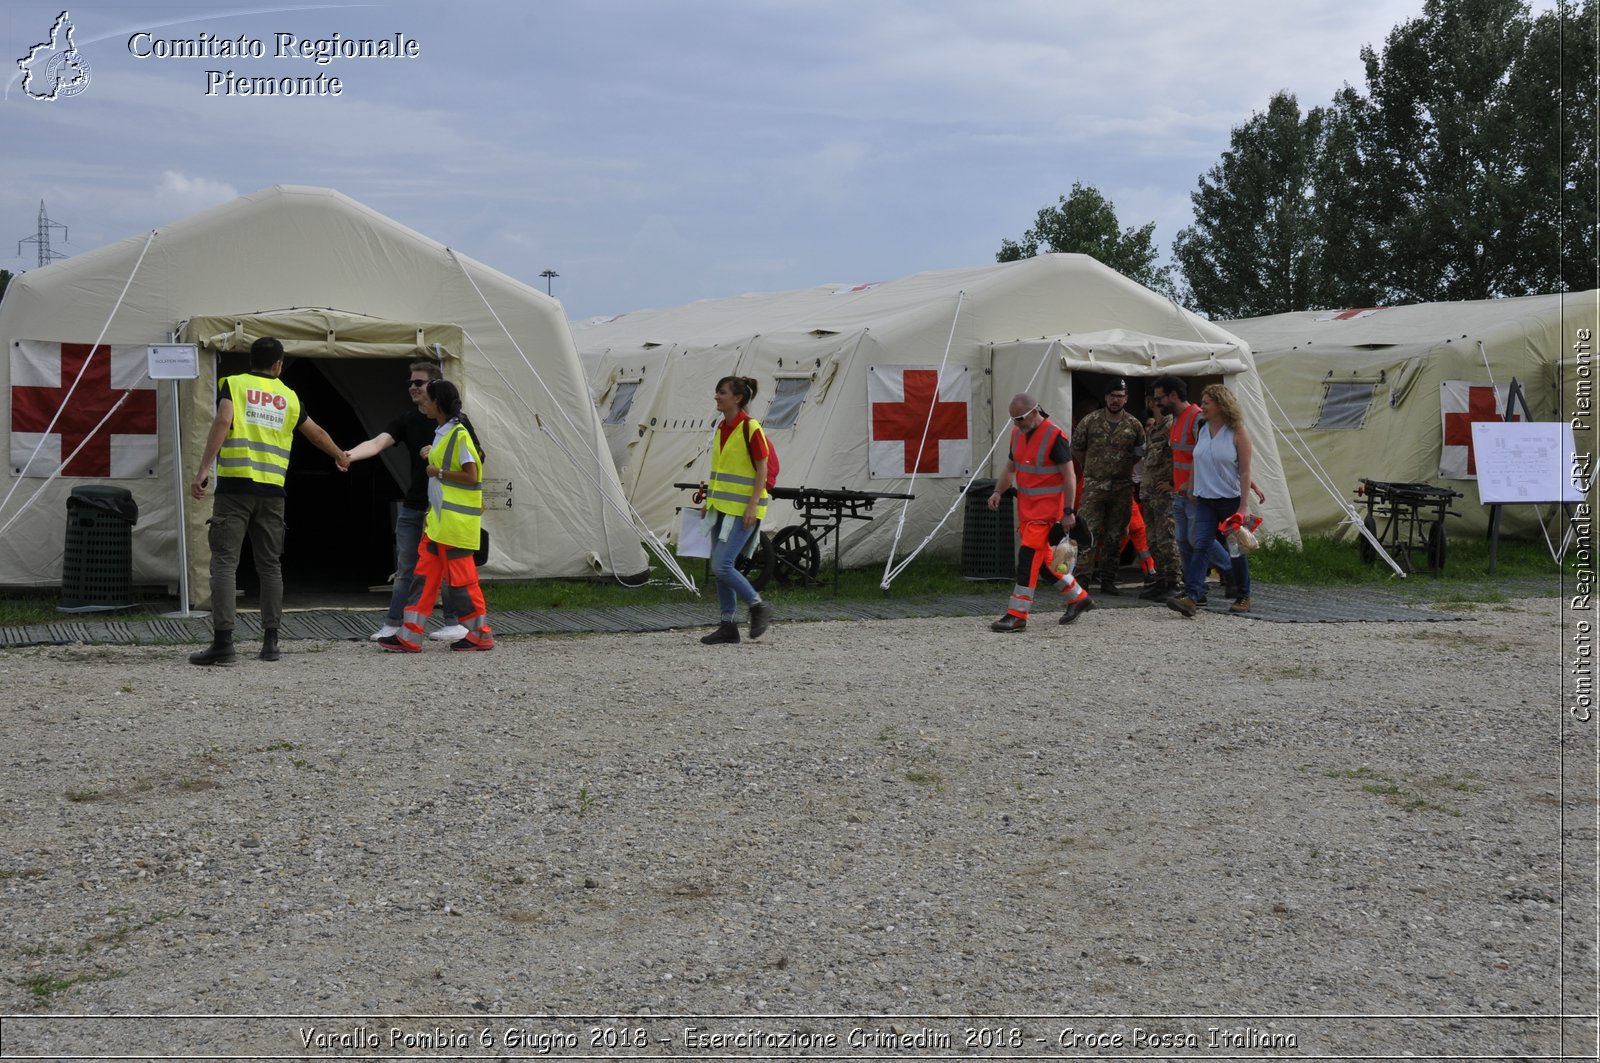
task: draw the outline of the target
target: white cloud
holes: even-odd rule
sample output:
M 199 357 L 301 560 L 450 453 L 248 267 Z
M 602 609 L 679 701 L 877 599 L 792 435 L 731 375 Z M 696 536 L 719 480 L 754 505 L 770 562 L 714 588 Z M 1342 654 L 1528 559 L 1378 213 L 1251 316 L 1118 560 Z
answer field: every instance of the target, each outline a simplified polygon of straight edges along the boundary
M 1124 226 L 1154 221 L 1162 250 L 1190 219 L 1189 194 L 1227 146 L 1229 133 L 1283 89 L 1307 108 L 1327 102 L 1342 83 L 1362 84 L 1361 45 L 1380 46 L 1397 23 L 1420 16 L 1424 0 L 1245 0 L 1197 5 L 1190 0 L 871 0 L 618 0 L 476 1 L 468 10 L 410 0 L 183 17 L 156 7 L 86 0 L 72 9 L 95 80 L 70 101 L 0 103 L 9 151 L 0 158 L 0 214 L 17 238 L 33 231 L 40 198 L 71 231 L 70 251 L 88 249 L 277 183 L 328 186 L 542 290 L 540 270 L 560 271 L 554 290 L 576 317 L 764 289 L 886 277 L 986 261 L 1077 181 L 1093 185 L 1115 203 Z M 348 38 L 403 33 L 421 43 L 420 59 L 338 61 L 325 69 L 346 83 L 339 98 L 265 99 L 206 95 L 205 70 L 221 65 L 249 76 L 305 72 L 281 60 L 132 59 L 120 27 L 160 25 L 172 36 L 339 32 Z M 38 36 L 31 21 L 13 32 Z
M 240 192 L 231 184 L 202 177 L 190 177 L 171 169 L 163 172 L 160 182 L 153 194 L 156 201 L 165 207 L 170 207 L 174 218 L 179 218 L 239 198 Z

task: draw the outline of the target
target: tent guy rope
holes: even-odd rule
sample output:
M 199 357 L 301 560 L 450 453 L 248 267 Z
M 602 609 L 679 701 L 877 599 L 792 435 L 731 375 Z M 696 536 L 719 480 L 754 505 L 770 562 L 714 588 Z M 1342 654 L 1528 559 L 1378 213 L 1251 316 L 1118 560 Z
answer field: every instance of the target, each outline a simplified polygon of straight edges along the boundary
M 921 464 L 921 456 L 926 444 L 938 398 L 938 389 L 945 384 L 945 374 L 957 326 L 966 297 L 965 289 L 957 291 L 957 300 L 940 363 L 937 370 L 935 390 L 930 400 L 917 450 L 918 459 L 913 465 L 906 493 L 913 494 Z M 895 533 L 890 545 L 889 554 L 891 561 L 899 543 L 905 524 L 910 504 L 909 498 L 900 507 Z
M 588 477 L 605 504 L 620 515 L 663 564 L 686 589 L 698 594 L 694 581 L 686 575 L 666 547 L 635 511 L 619 506 L 604 485 L 586 471 L 570 450 L 560 442 L 528 402 L 509 382 L 486 356 L 485 361 L 534 419 L 536 426 L 554 441 L 579 473 Z M 468 270 L 452 249 L 446 248 L 446 252 L 476 293 L 489 313 L 574 435 L 581 440 L 585 436 L 535 367 Z M 599 467 L 601 463 L 591 438 L 589 456 Z M 611 549 L 609 534 L 602 527 L 602 535 L 607 551 Z M 481 350 L 474 340 L 474 348 Z
M 920 543 L 897 565 L 894 561 L 894 547 L 892 543 L 883 578 L 880 583 L 880 589 L 888 591 L 894 579 L 898 577 L 932 541 L 964 500 L 977 475 L 977 470 L 988 468 L 1001 441 L 1009 436 L 1011 425 L 1008 417 L 1007 423 L 1002 426 L 982 460 L 974 466 L 974 473 L 956 494 L 950 506 Z M 1030 393 L 1035 388 L 1040 375 L 1059 345 L 1059 340 L 1052 340 L 1046 347 L 1044 354 L 1027 384 L 1027 389 Z M 906 506 L 902 506 L 902 523 Z M 898 532 L 894 543 L 898 544 Z
M 930 401 L 917 451 L 919 459 L 913 466 L 907 493 L 913 495 L 920 464 L 920 457 L 930 429 L 935 406 L 938 400 L 938 388 L 944 384 L 944 375 L 953 343 L 955 332 L 966 297 L 966 290 L 957 291 L 957 300 L 941 361 L 936 374 L 936 388 Z M 908 498 L 900 506 L 894 534 L 889 547 L 881 589 L 887 590 L 895 577 L 904 566 L 894 567 L 894 557 L 903 533 L 911 502 Z M 932 537 L 931 532 L 929 537 L 906 559 L 906 563 L 910 562 Z M 932 531 L 936 533 L 950 515 L 948 511 Z
M 1359 513 L 1332 481 L 1331 477 L 1315 456 L 1314 450 L 1300 435 L 1298 430 L 1264 381 L 1260 381 L 1262 390 L 1277 411 L 1280 422 L 1273 425 L 1279 436 L 1305 464 L 1318 484 L 1324 488 L 1347 516 L 1341 524 L 1349 524 L 1364 538 L 1400 578 L 1406 578 L 1407 574 L 1385 549 L 1380 541 L 1365 525 Z
M 612 498 L 604 483 L 593 475 L 543 421 L 540 416 L 493 363 L 472 335 L 464 331 L 463 335 L 476 351 L 484 355 L 484 361 L 534 420 L 536 427 L 551 439 L 580 475 L 588 479 L 600 498 L 614 511 L 619 514 L 641 540 L 654 543 L 661 548 L 662 561 L 686 589 L 698 594 L 698 589 L 692 578 L 683 573 L 666 548 L 635 512 L 621 508 Z M 611 549 L 609 528 L 603 528 L 602 533 L 607 551 Z M 568 523 L 569 530 L 578 531 Z
M 30 468 L 71 400 L 90 365 L 98 354 L 105 337 L 143 263 L 145 256 L 159 231 L 151 230 L 125 283 L 87 357 L 41 436 L 40 440 L 22 468 Z M 0 529 L 0 535 L 4 535 L 32 506 L 41 495 L 129 397 L 133 389 L 126 389 L 117 401 L 80 443 L 51 473 L 13 516 Z M 8 505 L 22 481 L 20 475 L 0 502 L 0 513 Z

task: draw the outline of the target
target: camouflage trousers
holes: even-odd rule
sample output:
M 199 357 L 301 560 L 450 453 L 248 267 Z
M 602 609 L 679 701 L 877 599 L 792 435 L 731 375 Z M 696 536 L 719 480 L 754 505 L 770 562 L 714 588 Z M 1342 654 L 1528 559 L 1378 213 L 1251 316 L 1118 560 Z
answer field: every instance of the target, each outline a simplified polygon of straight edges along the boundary
M 1084 480 L 1082 496 L 1076 506 L 1078 518 L 1085 521 L 1093 532 L 1095 539 L 1093 556 L 1086 568 L 1088 578 L 1102 582 L 1115 580 L 1119 564 L 1121 545 L 1128 531 L 1134 492 L 1133 481 Z
M 1140 494 L 1150 549 L 1156 565 L 1158 577 L 1165 581 L 1181 583 L 1183 579 L 1182 565 L 1176 534 L 1173 507 L 1173 491 L 1169 486 L 1165 489 L 1145 487 Z

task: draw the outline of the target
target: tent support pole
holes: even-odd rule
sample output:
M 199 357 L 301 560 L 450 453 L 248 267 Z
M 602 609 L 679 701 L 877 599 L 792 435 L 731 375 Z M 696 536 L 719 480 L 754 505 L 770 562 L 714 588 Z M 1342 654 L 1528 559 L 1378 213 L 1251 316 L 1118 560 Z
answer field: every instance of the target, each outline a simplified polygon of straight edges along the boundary
M 172 380 L 173 437 L 174 457 L 173 463 L 178 567 L 179 606 L 177 611 L 161 614 L 166 618 L 185 619 L 209 616 L 209 611 L 191 611 L 187 557 L 186 513 L 184 495 L 185 486 L 182 459 L 181 436 L 181 411 L 179 403 L 179 381 Z

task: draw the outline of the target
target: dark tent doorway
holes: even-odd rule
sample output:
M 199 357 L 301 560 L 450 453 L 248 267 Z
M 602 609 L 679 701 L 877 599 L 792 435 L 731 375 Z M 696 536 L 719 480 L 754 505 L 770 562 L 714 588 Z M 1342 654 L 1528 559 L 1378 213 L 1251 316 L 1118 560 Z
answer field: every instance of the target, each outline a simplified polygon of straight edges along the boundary
M 294 439 L 286 488 L 286 539 L 282 562 L 287 605 L 295 605 L 294 598 L 310 594 L 365 595 L 375 586 L 386 585 L 394 569 L 393 508 L 403 494 L 401 480 L 408 474 L 402 456 L 392 446 L 378 458 L 355 463 L 346 474 L 338 471 L 332 459 L 297 432 Z M 290 357 L 286 358 L 282 381 L 299 395 L 305 414 L 326 430 L 337 446 L 347 450 L 382 431 L 392 418 L 412 406 L 405 388 L 409 359 L 351 359 Z M 238 575 L 240 588 L 253 598 L 258 590 L 254 564 L 247 544 Z M 223 354 L 220 374 L 246 371 L 247 355 Z

